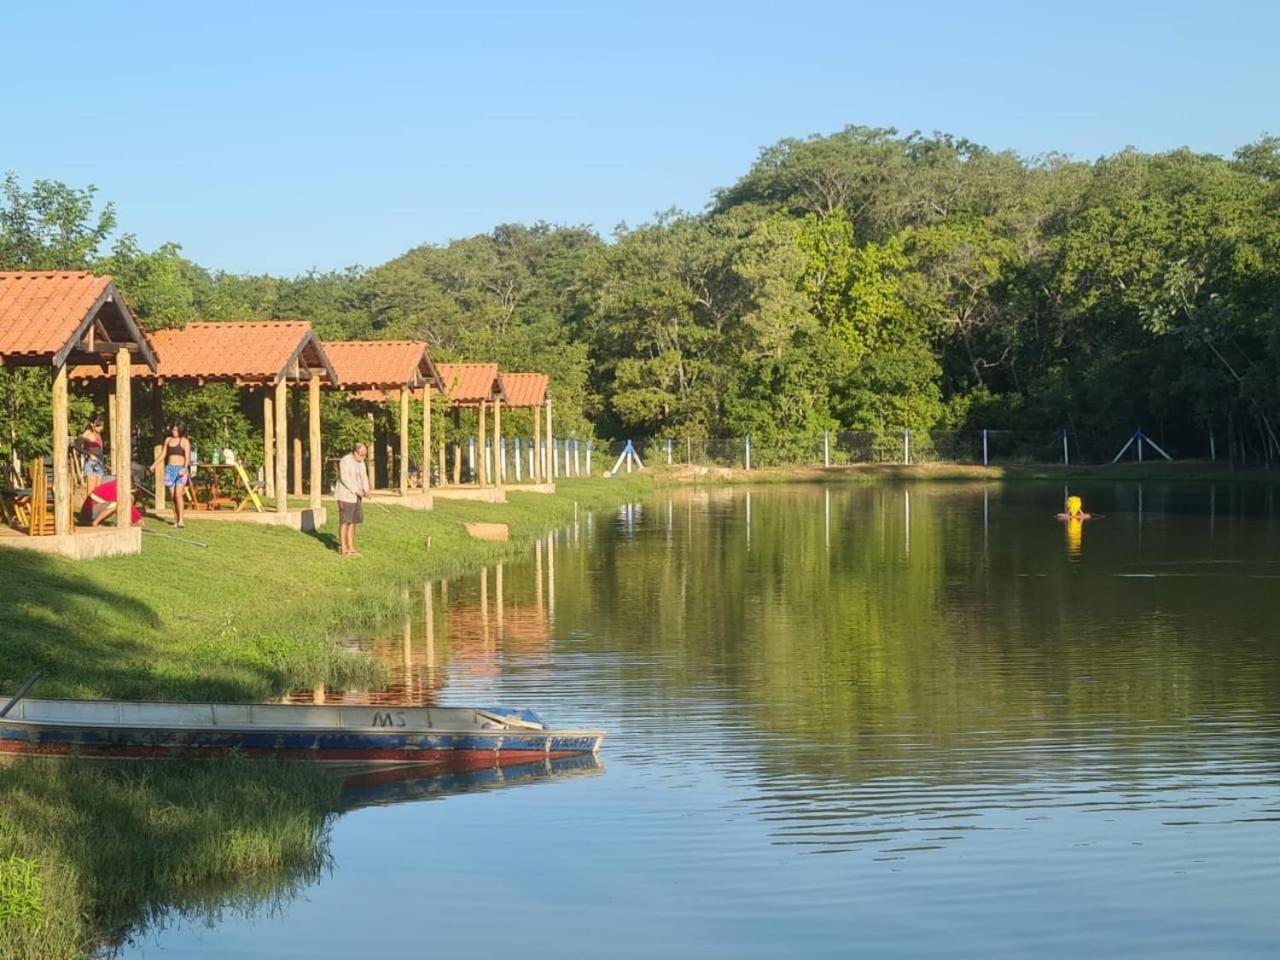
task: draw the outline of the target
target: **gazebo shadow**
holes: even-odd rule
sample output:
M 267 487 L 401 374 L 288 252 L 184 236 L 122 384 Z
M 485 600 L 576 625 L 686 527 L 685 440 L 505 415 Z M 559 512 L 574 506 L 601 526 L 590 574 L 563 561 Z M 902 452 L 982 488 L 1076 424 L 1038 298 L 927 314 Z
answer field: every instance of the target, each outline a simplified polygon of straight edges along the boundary
M 156 679 L 152 669 L 153 653 L 147 644 L 131 637 L 138 630 L 154 630 L 163 624 L 159 614 L 145 602 L 83 578 L 68 563 L 39 554 L 15 551 L 3 554 L 4 586 L 0 593 L 0 691 L 10 692 L 33 672 L 40 671 L 43 679 L 30 695 L 88 692 L 92 695 L 142 697 L 155 693 Z M 162 683 L 167 697 L 178 699 L 208 693 L 210 685 L 167 676 Z

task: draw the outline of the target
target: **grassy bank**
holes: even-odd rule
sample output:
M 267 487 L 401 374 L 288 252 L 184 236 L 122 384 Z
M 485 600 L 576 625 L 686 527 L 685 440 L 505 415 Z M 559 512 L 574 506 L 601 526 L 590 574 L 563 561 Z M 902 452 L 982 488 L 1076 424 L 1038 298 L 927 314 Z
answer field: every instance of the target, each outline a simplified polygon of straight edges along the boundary
M 142 555 L 79 564 L 17 551 L 0 553 L 5 575 L 0 597 L 0 689 L 11 689 L 35 669 L 45 675 L 34 695 L 51 695 L 238 700 L 261 700 L 291 688 L 322 683 L 343 686 L 369 681 L 377 667 L 370 661 L 342 651 L 334 641 L 345 632 L 362 630 L 396 604 L 401 586 L 457 574 L 526 551 L 536 535 L 571 518 L 577 503 L 580 509 L 614 505 L 650 490 L 651 481 L 637 476 L 627 479 L 561 482 L 556 495 L 512 494 L 506 505 L 439 500 L 432 512 L 370 506 L 359 534 L 360 559 L 337 556 L 334 524 L 314 536 L 268 526 L 191 522 L 183 532 L 148 520 L 148 527 L 167 536 L 146 536 Z M 471 540 L 462 523 L 479 520 L 508 523 L 512 537 L 508 544 Z M 177 535 L 209 544 L 204 549 L 166 537 Z
M 234 760 L 211 763 L 70 763 L 27 760 L 13 762 L 0 769 L 0 955 L 11 960 L 75 960 L 106 951 L 150 923 L 181 917 L 212 922 L 224 911 L 263 912 L 283 903 L 320 877 L 329 864 L 328 835 L 338 793 L 338 780 L 315 767 Z
M 824 467 L 791 466 L 753 468 L 683 465 L 653 467 L 648 471 L 658 485 L 698 485 L 808 483 L 945 482 L 1053 480 L 1102 480 L 1131 481 L 1280 483 L 1280 471 L 1257 468 L 1233 469 L 1226 462 L 1154 462 L 1109 465 L 982 465 L 939 463 L 915 464 L 859 464 Z

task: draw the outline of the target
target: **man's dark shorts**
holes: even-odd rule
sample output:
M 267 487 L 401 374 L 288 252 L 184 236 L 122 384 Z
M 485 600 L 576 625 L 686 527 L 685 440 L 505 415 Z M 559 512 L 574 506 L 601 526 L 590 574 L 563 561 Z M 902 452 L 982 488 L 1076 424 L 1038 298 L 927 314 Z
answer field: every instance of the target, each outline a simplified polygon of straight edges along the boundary
M 363 522 L 363 505 L 361 501 L 351 502 L 338 501 L 340 523 L 345 524 L 359 524 Z

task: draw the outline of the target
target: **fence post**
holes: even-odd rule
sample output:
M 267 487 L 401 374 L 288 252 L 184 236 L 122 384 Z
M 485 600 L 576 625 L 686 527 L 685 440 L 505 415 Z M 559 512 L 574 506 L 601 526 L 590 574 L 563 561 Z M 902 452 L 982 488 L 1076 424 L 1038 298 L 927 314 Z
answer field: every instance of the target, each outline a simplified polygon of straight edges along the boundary
M 982 430 L 982 449 L 983 465 L 988 466 L 988 430 L 984 427 Z
M 904 465 L 910 465 L 910 430 L 903 430 L 903 457 Z
M 824 430 L 823 439 L 823 453 L 824 467 L 830 467 L 830 461 L 829 431 Z
M 751 468 L 751 449 L 750 436 L 746 435 L 744 438 L 744 459 L 745 469 L 749 471 Z
M 1209 433 L 1209 443 L 1210 447 L 1211 461 L 1216 461 L 1216 449 L 1214 433 L 1213 433 L 1212 428 Z
M 691 437 L 687 437 L 687 464 L 692 464 L 692 444 Z
M 1068 432 L 1065 426 L 1062 431 L 1063 465 L 1069 465 Z
M 666 461 L 667 465 L 672 465 L 673 445 L 673 439 L 669 437 L 666 444 Z
M 586 449 L 586 473 L 589 478 L 592 474 L 592 463 L 593 441 L 588 439 Z
M 472 482 L 478 482 L 478 475 L 476 463 L 476 450 L 475 437 L 468 437 L 468 465 L 469 471 L 472 477 Z

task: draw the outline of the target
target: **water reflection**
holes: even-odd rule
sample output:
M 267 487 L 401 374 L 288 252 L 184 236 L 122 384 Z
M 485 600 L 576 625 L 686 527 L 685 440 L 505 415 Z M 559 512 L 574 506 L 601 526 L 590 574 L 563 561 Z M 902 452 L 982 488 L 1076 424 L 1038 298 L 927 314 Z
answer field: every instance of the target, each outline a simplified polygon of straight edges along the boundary
M 1054 517 L 1063 489 L 1052 482 L 1004 487 L 989 485 L 763 488 L 746 491 L 694 488 L 573 524 L 537 543 L 527 559 L 426 589 L 408 624 L 384 624 L 368 647 L 411 678 L 395 695 L 536 706 L 550 718 L 606 728 L 609 775 L 555 799 L 551 790 L 501 811 L 538 829 L 505 832 L 497 845 L 471 810 L 442 826 L 435 804 L 419 812 L 439 869 L 475 880 L 540 870 L 548 895 L 524 886 L 504 890 L 504 930 L 486 929 L 493 951 L 555 945 L 543 955 L 590 956 L 600 942 L 643 945 L 629 955 L 835 956 L 857 941 L 877 956 L 941 955 L 963 940 L 973 955 L 1264 955 L 1277 936 L 1271 916 L 1280 838 L 1280 647 L 1271 579 L 1279 576 L 1265 488 L 1083 483 L 1074 489 L 1102 519 L 1074 532 Z M 350 840 L 356 853 L 342 886 L 316 909 L 357 927 L 371 922 L 342 898 L 384 887 L 382 872 L 394 852 L 374 827 Z M 434 943 L 444 952 L 465 950 L 488 914 L 461 888 L 441 891 Z M 553 924 L 607 880 L 622 906 L 595 903 L 592 933 L 579 944 L 556 939 Z M 387 900 L 390 929 L 416 909 L 408 895 Z M 419 890 L 425 878 L 403 862 L 400 887 Z M 427 610 L 434 616 L 432 671 L 425 664 Z M 288 934 L 307 938 L 302 920 Z

